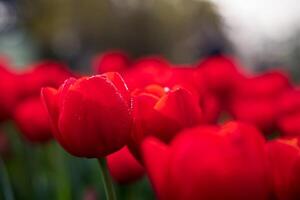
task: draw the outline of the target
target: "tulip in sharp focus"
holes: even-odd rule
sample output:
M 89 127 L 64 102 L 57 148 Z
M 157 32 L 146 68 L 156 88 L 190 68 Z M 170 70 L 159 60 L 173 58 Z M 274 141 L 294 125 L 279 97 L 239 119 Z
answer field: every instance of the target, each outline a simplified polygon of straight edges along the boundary
M 264 149 L 264 140 L 260 133 L 253 127 L 245 124 L 234 122 L 230 122 L 220 128 L 215 126 L 203 127 L 198 127 L 185 130 L 174 139 L 168 146 L 153 138 L 147 138 L 143 143 L 142 147 L 145 166 L 158 198 L 162 200 L 200 200 L 210 200 L 214 199 L 235 200 L 266 200 L 268 195 L 268 183 L 265 160 Z
M 42 97 L 44 101 L 51 118 L 54 129 L 54 135 L 57 141 L 70 153 L 76 156 L 83 157 L 95 158 L 103 157 L 120 149 L 127 143 L 130 135 L 132 121 L 131 114 L 131 100 L 126 86 L 122 79 L 118 73 L 107 73 L 105 74 L 88 77 L 84 77 L 79 79 L 69 78 L 58 90 L 51 88 L 44 88 L 42 91 Z

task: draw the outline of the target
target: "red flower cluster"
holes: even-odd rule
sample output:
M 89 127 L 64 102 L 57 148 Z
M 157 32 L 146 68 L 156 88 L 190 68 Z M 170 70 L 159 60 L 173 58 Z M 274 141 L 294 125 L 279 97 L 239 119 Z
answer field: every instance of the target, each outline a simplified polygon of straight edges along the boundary
M 145 164 L 159 198 L 168 200 L 171 199 L 177 200 L 190 199 L 223 199 L 238 200 L 267 199 L 268 195 L 268 183 L 264 151 L 264 140 L 261 134 L 253 127 L 241 123 L 231 122 L 221 127 L 209 126 L 196 127 L 182 131 L 168 146 L 153 138 L 146 139 L 143 144 L 143 152 L 145 160 Z
M 0 75 L 1 79 L 0 84 L 0 122 L 9 119 L 13 119 L 23 135 L 29 141 L 37 143 L 49 141 L 52 137 L 51 129 L 51 125 L 49 121 L 47 112 L 40 98 L 40 91 L 42 87 L 49 86 L 58 87 L 67 78 L 73 75 L 64 64 L 52 61 L 44 61 L 28 67 L 26 71 L 19 72 L 11 70 L 9 62 L 2 60 L 0 63 Z
M 109 170 L 115 181 L 123 184 L 132 182 L 143 176 L 147 172 L 158 198 L 163 200 L 204 199 L 202 200 L 219 199 L 241 200 L 250 199 L 300 199 L 298 187 L 300 183 L 299 145 L 300 129 L 300 92 L 291 82 L 286 74 L 277 70 L 269 71 L 262 74 L 245 73 L 237 62 L 231 56 L 221 55 L 209 57 L 197 63 L 184 66 L 177 66 L 160 57 L 147 57 L 135 60 L 120 51 L 112 51 L 96 57 L 93 62 L 93 68 L 100 74 L 91 76 L 75 77 L 60 64 L 55 62 L 44 62 L 35 66 L 31 71 L 17 74 L 6 69 L 3 62 L 0 69 L 0 75 L 5 81 L 0 83 L 1 96 L 0 101 L 1 119 L 12 117 L 26 138 L 34 142 L 44 142 L 54 137 L 66 151 L 76 156 L 92 158 L 107 157 Z M 279 132 L 279 138 L 268 142 L 265 136 L 274 135 Z M 37 97 L 42 86 L 41 94 L 43 102 Z M 230 121 L 219 125 L 219 121 Z

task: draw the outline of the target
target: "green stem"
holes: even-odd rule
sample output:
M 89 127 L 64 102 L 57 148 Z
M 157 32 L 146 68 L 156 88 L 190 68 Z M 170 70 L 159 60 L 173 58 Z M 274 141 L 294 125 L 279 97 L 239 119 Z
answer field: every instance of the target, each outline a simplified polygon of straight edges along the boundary
M 9 177 L 8 172 L 5 165 L 5 164 L 1 157 L 0 160 L 0 167 L 2 170 L 2 181 L 3 189 L 5 200 L 13 200 L 14 198 L 13 191 L 11 185 L 11 183 Z
M 117 199 L 116 196 L 112 180 L 110 175 L 108 171 L 106 159 L 104 158 L 99 158 L 98 161 L 100 168 L 102 179 L 104 186 L 106 197 L 107 200 L 115 200 Z

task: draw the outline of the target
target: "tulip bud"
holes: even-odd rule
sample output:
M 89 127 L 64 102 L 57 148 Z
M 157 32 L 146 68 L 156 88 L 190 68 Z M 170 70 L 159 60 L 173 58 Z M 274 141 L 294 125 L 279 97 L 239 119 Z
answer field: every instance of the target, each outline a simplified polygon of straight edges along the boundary
M 79 79 L 70 78 L 57 90 L 50 88 L 46 88 L 42 89 L 42 97 L 50 116 L 53 125 L 55 138 L 68 152 L 76 156 L 82 157 L 95 158 L 103 157 L 120 149 L 127 143 L 130 134 L 132 121 L 131 112 L 131 100 L 126 86 L 119 74 L 115 73 L 107 73 L 105 74 L 88 77 L 84 77 Z

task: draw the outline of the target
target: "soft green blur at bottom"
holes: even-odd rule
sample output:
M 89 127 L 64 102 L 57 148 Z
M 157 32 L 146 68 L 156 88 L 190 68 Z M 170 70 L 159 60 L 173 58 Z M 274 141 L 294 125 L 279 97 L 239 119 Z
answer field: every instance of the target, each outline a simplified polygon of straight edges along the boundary
M 73 157 L 67 153 L 55 142 L 51 142 L 47 144 L 32 144 L 21 138 L 13 123 L 9 122 L 2 127 L 3 131 L 9 136 L 12 145 L 11 154 L 3 163 L 7 171 L 7 177 L 9 181 L 7 186 L 11 187 L 12 194 L 12 198 L 7 199 L 7 188 L 0 184 L 0 199 L 9 200 L 33 200 L 37 199 L 50 200 L 81 200 L 92 191 L 96 194 L 96 199 L 105 199 L 105 194 L 101 180 L 101 174 L 99 171 L 99 165 L 95 159 L 85 159 Z M 117 192 L 117 199 L 126 200 L 150 200 L 155 199 L 148 180 L 145 178 L 130 185 L 119 185 L 115 183 L 115 187 Z M 0 178 L 3 179 L 3 173 Z M 1 168 L 1 174 L 3 168 Z

